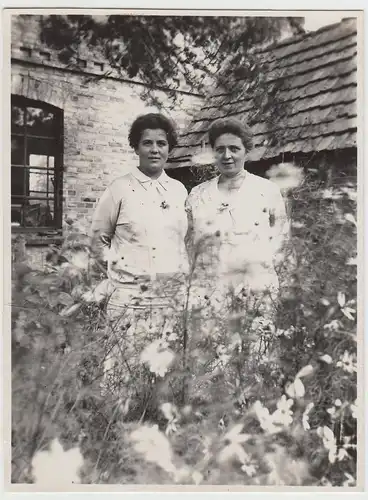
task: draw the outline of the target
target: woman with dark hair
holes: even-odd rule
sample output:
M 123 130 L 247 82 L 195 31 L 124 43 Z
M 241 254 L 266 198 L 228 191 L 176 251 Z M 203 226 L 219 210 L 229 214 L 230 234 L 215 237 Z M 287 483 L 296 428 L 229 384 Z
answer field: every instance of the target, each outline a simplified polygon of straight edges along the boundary
M 252 174 L 244 169 L 245 160 L 252 147 L 252 138 L 250 129 L 236 118 L 224 118 L 216 121 L 211 125 L 208 134 L 216 165 L 219 171 L 218 176 L 195 187 L 187 198 L 186 205 L 189 222 L 187 240 L 194 276 L 197 276 L 199 287 L 206 296 L 221 289 L 224 297 L 230 290 L 237 295 L 241 291 L 241 296 L 247 298 L 249 307 L 257 307 L 258 314 L 273 320 L 279 288 L 279 282 L 277 269 L 283 258 L 283 252 L 289 232 L 289 227 L 283 198 L 276 184 L 268 180 Z
M 170 120 L 161 114 L 150 113 L 139 117 L 132 124 L 129 135 L 129 142 L 138 157 L 138 166 L 131 171 L 112 182 L 104 192 L 95 211 L 92 224 L 92 241 L 103 247 L 107 255 L 109 280 L 111 293 L 107 308 L 109 318 L 114 321 L 123 321 L 129 330 L 122 335 L 125 339 L 129 338 L 129 348 L 139 353 L 147 342 L 140 333 L 157 328 L 155 335 L 159 336 L 165 327 L 158 323 L 168 317 L 170 300 L 177 295 L 179 284 L 183 281 L 188 265 L 184 239 L 187 229 L 187 218 L 184 207 L 187 191 L 180 182 L 169 177 L 164 170 L 169 153 L 176 144 L 176 135 L 174 127 Z M 122 350 L 127 353 L 127 346 Z

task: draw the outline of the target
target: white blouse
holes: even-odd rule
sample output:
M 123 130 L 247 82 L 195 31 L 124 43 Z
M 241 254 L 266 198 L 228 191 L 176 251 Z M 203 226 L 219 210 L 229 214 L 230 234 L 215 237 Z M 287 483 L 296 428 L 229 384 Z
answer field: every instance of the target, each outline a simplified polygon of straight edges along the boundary
M 184 239 L 187 229 L 187 217 L 184 207 L 187 191 L 183 184 L 169 177 L 164 171 L 157 180 L 153 180 L 137 169 L 117 179 L 109 185 L 101 197 L 93 217 L 92 226 L 92 235 L 111 242 L 110 249 L 108 253 L 108 268 L 109 276 L 112 280 L 122 283 L 133 283 L 141 276 L 148 276 L 153 278 L 159 274 L 186 272 L 188 267 Z
M 227 277 L 238 282 L 245 279 L 257 287 L 269 286 L 270 280 L 277 287 L 277 277 L 275 271 L 276 262 L 282 257 L 283 244 L 289 235 L 289 224 L 282 195 L 275 183 L 247 172 L 241 187 L 233 194 L 224 196 L 218 189 L 218 177 L 203 183 L 192 190 L 186 201 L 186 208 L 189 220 L 189 227 L 187 241 L 192 263 L 208 277 Z

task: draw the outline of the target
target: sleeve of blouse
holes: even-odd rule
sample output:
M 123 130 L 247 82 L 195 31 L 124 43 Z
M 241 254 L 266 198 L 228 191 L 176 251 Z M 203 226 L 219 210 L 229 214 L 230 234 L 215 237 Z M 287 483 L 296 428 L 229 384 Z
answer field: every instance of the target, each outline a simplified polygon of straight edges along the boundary
M 101 197 L 98 203 L 92 219 L 91 234 L 90 232 L 92 248 L 95 249 L 98 253 L 102 252 L 104 247 L 109 247 L 114 234 L 119 213 L 120 205 L 114 198 L 111 188 L 109 186 Z

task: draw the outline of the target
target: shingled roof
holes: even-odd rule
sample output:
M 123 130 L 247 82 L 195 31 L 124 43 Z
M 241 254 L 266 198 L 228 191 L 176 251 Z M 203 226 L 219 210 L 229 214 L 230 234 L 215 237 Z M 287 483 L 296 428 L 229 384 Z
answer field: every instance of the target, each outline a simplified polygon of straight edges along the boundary
M 275 158 L 284 153 L 305 153 L 356 147 L 357 113 L 356 93 L 357 83 L 357 32 L 356 19 L 345 19 L 339 23 L 322 28 L 317 31 L 290 38 L 261 51 L 263 60 L 271 62 L 265 66 L 265 80 L 271 89 L 275 89 L 273 98 L 284 107 L 284 115 L 278 120 L 270 125 L 261 111 L 254 119 L 256 105 L 253 98 L 249 93 L 249 81 L 245 80 L 237 83 L 238 89 L 235 99 L 233 94 L 224 94 L 222 88 L 217 88 L 212 95 L 207 98 L 197 116 L 179 139 L 179 145 L 172 151 L 169 168 L 173 168 L 196 165 L 193 156 L 202 152 L 204 143 L 208 143 L 207 130 L 212 121 L 220 117 L 235 116 L 247 123 L 252 115 L 252 127 L 254 146 L 248 157 L 249 162 Z M 273 138 L 278 137 L 276 145 Z

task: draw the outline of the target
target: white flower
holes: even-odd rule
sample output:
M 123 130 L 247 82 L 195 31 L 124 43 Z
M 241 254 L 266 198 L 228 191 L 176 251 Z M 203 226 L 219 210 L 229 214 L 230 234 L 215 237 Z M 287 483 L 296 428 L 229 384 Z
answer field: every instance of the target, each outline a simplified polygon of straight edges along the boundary
M 357 226 L 357 222 L 353 214 L 347 213 L 349 214 L 345 214 L 345 220 L 349 222 L 350 222 L 356 226 Z
M 352 413 L 352 417 L 355 419 L 357 419 L 357 413 L 358 409 L 357 405 L 357 401 L 356 399 L 355 403 L 350 405 L 350 408 Z
M 346 300 L 345 295 L 343 292 L 338 292 L 337 299 L 338 303 L 341 308 L 345 305 Z
M 328 457 L 331 464 L 335 463 L 337 456 L 337 447 L 335 437 L 333 432 L 329 427 L 325 426 L 324 427 L 320 427 L 317 429 L 317 433 L 322 439 L 324 447 L 328 450 Z
M 336 407 L 331 407 L 326 410 L 328 414 L 329 413 L 333 419 L 334 417 L 335 419 L 336 413 Z
M 298 187 L 303 181 L 304 177 L 304 172 L 302 168 L 298 167 L 291 163 L 282 163 L 272 166 L 266 173 L 267 177 L 278 185 L 279 189 L 285 191 Z
M 314 403 L 312 402 L 308 404 L 302 416 L 302 424 L 305 431 L 309 430 L 310 429 L 309 418 L 309 414 L 313 407 L 314 407 Z
M 301 378 L 297 378 L 287 387 L 286 392 L 286 394 L 291 398 L 300 398 L 304 397 L 305 393 L 305 389 L 304 385 L 300 379 Z
M 344 316 L 348 318 L 349 320 L 354 321 L 355 318 L 354 318 L 353 314 L 357 313 L 355 312 L 357 311 L 353 308 L 346 306 L 342 308 L 341 307 L 341 311 L 344 315 Z
M 192 474 L 192 478 L 194 482 L 196 485 L 200 484 L 203 480 L 203 476 L 200 472 L 194 471 Z
M 178 418 L 179 414 L 175 406 L 170 403 L 166 402 L 168 403 L 163 403 L 160 408 L 168 422 L 165 432 L 166 436 L 176 432 L 177 430 Z
M 344 448 L 340 448 L 337 455 L 337 460 L 341 462 L 342 461 L 346 458 L 349 458 L 349 454 L 348 453 Z
M 277 424 L 281 424 L 287 427 L 293 422 L 291 407 L 292 407 L 294 403 L 293 399 L 287 399 L 284 394 L 277 403 L 277 410 L 271 415 L 273 422 Z
M 331 362 L 333 361 L 331 356 L 327 354 L 324 355 L 319 358 L 326 363 L 329 364 L 333 363 Z
M 343 486 L 343 487 L 347 487 L 354 486 L 356 485 L 356 481 L 354 477 L 350 474 L 345 472 L 345 477 L 348 479 L 344 481 Z
M 339 360 L 336 364 L 337 367 L 340 367 L 345 371 L 351 374 L 355 372 L 357 372 L 357 367 L 355 363 L 354 362 L 354 356 L 348 353 L 348 351 L 345 351 L 342 357 L 341 355 Z
M 336 319 L 334 320 L 333 320 L 329 323 L 324 325 L 324 329 L 330 332 L 338 331 L 341 327 L 342 326 L 340 321 Z
M 168 473 L 173 475 L 177 475 L 177 470 L 172 461 L 172 452 L 170 444 L 164 434 L 160 432 L 157 425 L 152 426 L 144 425 L 133 431 L 130 435 L 135 451 L 143 455 L 146 461 L 151 462 L 156 464 Z
M 253 409 L 255 412 L 261 427 L 265 431 L 271 434 L 279 432 L 282 429 L 281 426 L 275 426 L 272 418 L 270 414 L 268 409 L 264 407 L 260 401 L 256 401 L 253 406 Z
M 148 365 L 151 372 L 159 376 L 163 377 L 167 372 L 169 367 L 172 363 L 175 357 L 173 352 L 167 348 L 167 342 L 162 341 L 162 339 L 157 339 L 148 345 L 141 353 L 140 360 Z
M 347 260 L 346 265 L 351 266 L 357 266 L 357 257 L 352 257 Z
M 244 464 L 241 466 L 241 470 L 246 473 L 249 477 L 253 477 L 256 473 L 256 469 L 254 465 L 252 464 L 246 465 L 248 464 Z
M 51 442 L 50 451 L 38 451 L 33 458 L 32 463 L 33 474 L 35 478 L 35 484 L 54 489 L 57 487 L 63 488 L 70 486 L 74 483 L 80 483 L 79 471 L 83 463 L 83 457 L 79 448 L 73 448 L 65 452 L 58 439 L 55 439 Z
M 305 366 L 300 370 L 299 371 L 295 377 L 296 378 L 302 378 L 307 376 L 313 373 L 314 369 L 312 365 L 311 366 L 310 364 Z

